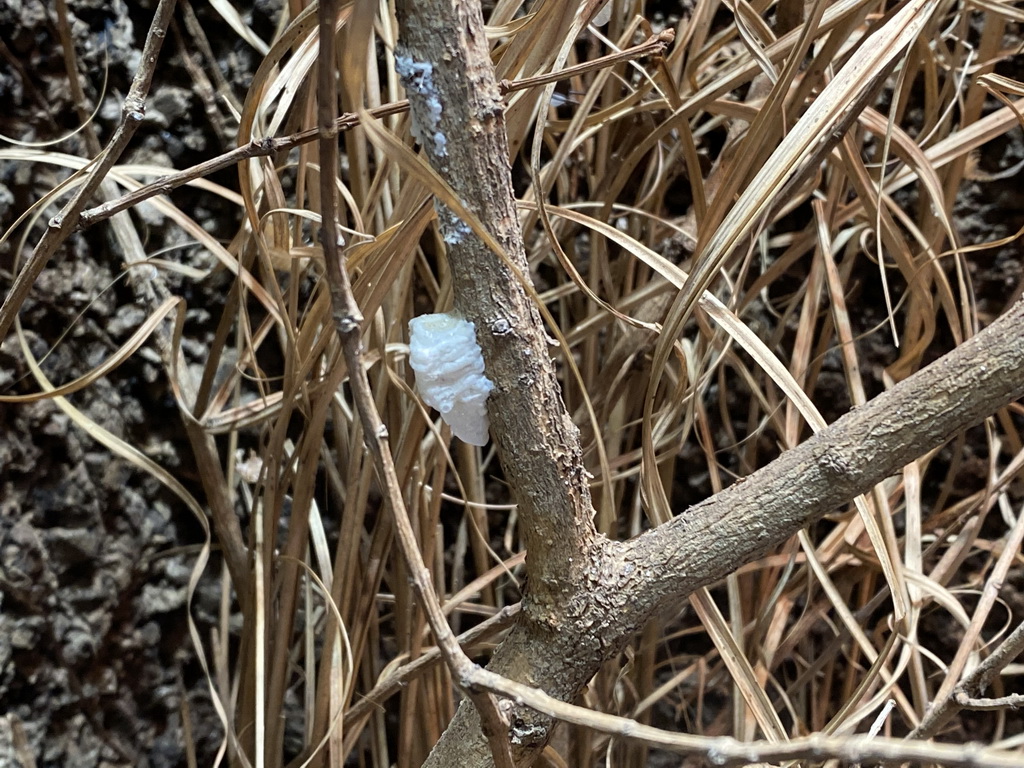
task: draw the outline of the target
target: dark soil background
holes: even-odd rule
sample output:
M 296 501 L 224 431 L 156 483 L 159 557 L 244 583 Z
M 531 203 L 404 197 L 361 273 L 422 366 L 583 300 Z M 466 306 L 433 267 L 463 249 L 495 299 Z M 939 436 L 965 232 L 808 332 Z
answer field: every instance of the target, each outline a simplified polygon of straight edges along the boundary
M 202 533 L 189 511 L 157 481 L 109 453 L 81 431 L 48 399 L 28 406 L 0 405 L 0 766 L 185 766 L 182 708 L 187 701 L 201 764 L 210 764 L 222 736 L 187 631 L 184 610 L 186 586 Z M 67 382 L 101 362 L 134 331 L 147 312 L 134 301 L 103 225 L 73 238 L 41 277 L 21 315 L 29 344 L 56 381 Z M 54 6 L 39 0 L 0 1 L 0 133 L 26 142 L 48 141 L 65 135 L 80 125 L 64 65 Z M 187 55 L 203 70 L 208 64 L 190 42 L 181 6 L 164 47 L 143 124 L 125 159 L 181 169 L 233 147 L 233 126 L 226 106 L 208 97 L 184 64 Z M 116 372 L 70 398 L 91 419 L 138 448 L 187 483 L 196 473 L 156 354 L 144 350 Z M 101 143 L 111 135 L 135 70 L 155 3 L 150 0 L 72 0 L 68 16 L 88 98 L 102 100 L 94 125 Z M 960 226 L 967 243 L 1003 237 L 1024 225 L 1021 188 L 1014 177 L 990 179 L 1024 159 L 1018 130 L 1013 141 L 994 141 L 978 161 L 986 180 L 964 190 Z M 973 281 L 983 318 L 997 315 L 1021 288 L 1021 248 L 1017 244 L 972 255 Z M 48 163 L 0 162 L 0 231 L 4 229 L 67 175 Z M 239 100 L 260 58 L 206 3 L 196 3 L 193 9 L 209 40 L 216 64 Z M 173 198 L 209 231 L 227 240 L 237 225 L 237 212 L 213 197 L 180 190 Z M 212 333 L 220 296 L 214 280 L 198 295 L 187 293 L 193 362 L 201 362 L 204 333 Z M 36 390 L 14 335 L 0 345 L 0 392 L 20 394 Z M 144 213 L 134 213 L 148 252 L 182 244 L 181 233 Z M 0 246 L 0 283 L 5 289 L 40 235 L 38 226 L 24 245 L 12 241 Z M 280 4 L 258 0 L 234 5 L 256 31 L 269 37 Z M 202 632 L 217 613 L 219 596 L 214 575 L 197 594 L 193 611 Z M 75 136 L 48 149 L 86 156 L 83 140 Z M 214 180 L 234 187 L 232 170 Z M 171 288 L 196 291 L 192 283 Z M 216 558 L 207 573 L 219 571 Z
M 187 697 L 200 764 L 211 764 L 222 734 L 188 635 L 184 611 L 186 588 L 202 531 L 185 506 L 158 482 L 93 441 L 48 399 L 28 406 L 0 404 L 0 766 L 185 766 L 182 699 Z M 20 317 L 33 352 L 56 382 L 69 381 L 111 355 L 147 315 L 126 284 L 120 260 L 103 225 L 73 237 L 38 281 Z M 0 133 L 28 143 L 66 136 L 80 125 L 70 92 L 53 3 L 5 0 L 0 6 Z M 181 4 L 164 47 L 143 123 L 123 160 L 182 168 L 231 148 L 234 134 L 224 106 L 204 99 L 182 58 L 189 54 L 200 68 L 206 65 L 189 40 Z M 85 415 L 167 468 L 202 498 L 177 411 L 156 353 L 145 349 L 112 375 L 69 398 Z M 69 17 L 83 85 L 90 100 L 102 100 L 93 126 L 102 145 L 117 125 L 156 3 L 86 0 L 70 3 Z M 48 163 L 0 162 L 0 230 L 6 230 L 30 206 L 68 175 Z M 260 57 L 205 2 L 193 8 L 235 97 L 241 99 Z M 212 332 L 220 297 L 216 280 L 194 296 L 195 283 L 176 285 L 188 301 L 191 362 L 201 362 L 203 334 Z M 210 232 L 227 239 L 238 225 L 238 212 L 215 198 L 183 190 L 173 198 Z M 13 333 L 0 348 L 0 392 L 19 395 L 36 390 Z M 157 217 L 133 213 L 147 252 L 184 244 L 181 233 Z M 219 609 L 215 558 L 192 609 L 203 631 Z M 0 284 L 9 287 L 17 253 L 21 265 L 41 233 L 37 226 L 19 253 L 16 241 L 0 246 Z M 272 30 L 278 4 L 240 9 L 244 19 L 266 35 Z M 81 134 L 45 149 L 88 156 Z M 203 254 L 192 248 L 182 260 L 202 266 Z M 214 179 L 235 188 L 233 170 Z

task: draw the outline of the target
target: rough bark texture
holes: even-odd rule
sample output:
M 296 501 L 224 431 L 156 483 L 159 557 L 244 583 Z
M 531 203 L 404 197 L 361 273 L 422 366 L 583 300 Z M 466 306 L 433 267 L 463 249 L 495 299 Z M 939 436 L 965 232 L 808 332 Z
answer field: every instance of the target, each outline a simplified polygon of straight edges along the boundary
M 564 608 L 579 603 L 585 591 L 599 586 L 588 566 L 599 558 L 592 519 L 593 512 L 577 429 L 563 405 L 542 321 L 523 284 L 529 273 L 513 196 L 502 100 L 496 82 L 478 3 L 444 0 L 438 3 L 400 2 L 397 8 L 402 34 L 396 55 L 413 114 L 414 130 L 433 167 L 497 241 L 509 263 L 500 258 L 444 205 L 437 206 L 453 278 L 456 311 L 475 324 L 489 375 L 496 385 L 488 401 L 491 432 L 519 510 L 520 529 L 528 550 L 527 587 L 520 622 L 491 663 L 490 669 L 568 700 L 578 689 L 577 675 L 565 675 L 565 661 L 587 656 L 586 668 L 595 668 L 605 656 L 593 636 L 580 631 Z M 480 730 L 475 708 L 463 706 L 427 765 L 491 765 L 490 752 Z M 547 741 L 550 719 L 525 710 L 510 713 L 512 743 L 517 760 L 524 763 Z M 591 648 L 560 646 L 586 638 Z
M 488 401 L 493 438 L 517 500 L 529 557 L 530 592 L 536 604 L 574 587 L 583 556 L 594 538 L 591 500 L 577 431 L 564 407 L 540 316 L 516 274 L 443 204 L 437 206 L 453 276 L 456 311 L 475 324 L 490 378 L 497 384 Z M 400 2 L 397 9 L 402 31 L 398 50 L 399 68 L 410 101 L 415 128 L 431 164 L 491 233 L 521 277 L 529 274 L 513 196 L 502 101 L 494 75 L 478 3 L 445 2 Z
M 745 562 L 752 561 L 809 523 L 863 493 L 910 462 L 1024 394 L 1024 301 L 1020 301 L 987 329 L 905 381 L 837 420 L 828 428 L 726 490 L 628 544 L 625 558 L 648 573 L 637 593 L 637 605 L 656 609 L 658 604 L 719 579 Z
M 571 701 L 597 670 L 646 620 L 760 555 L 812 521 L 846 503 L 910 461 L 1024 393 L 1024 302 L 978 337 L 751 476 L 666 524 L 628 543 L 609 542 L 596 535 L 578 435 L 562 403 L 542 323 L 521 281 L 528 271 L 514 205 L 502 110 L 478 3 L 456 0 L 404 1 L 397 8 L 402 29 L 398 68 L 408 91 L 417 137 L 433 167 L 495 238 L 519 276 L 444 205 L 438 211 L 454 280 L 456 310 L 475 323 L 489 374 L 496 386 L 489 402 L 492 435 L 519 508 L 522 534 L 527 544 L 527 591 L 517 625 L 495 652 L 488 669 Z M 474 707 L 463 705 L 425 765 L 465 768 L 493 765 Z M 551 720 L 520 706 L 509 710 L 509 735 L 517 765 L 529 765 L 549 738 Z

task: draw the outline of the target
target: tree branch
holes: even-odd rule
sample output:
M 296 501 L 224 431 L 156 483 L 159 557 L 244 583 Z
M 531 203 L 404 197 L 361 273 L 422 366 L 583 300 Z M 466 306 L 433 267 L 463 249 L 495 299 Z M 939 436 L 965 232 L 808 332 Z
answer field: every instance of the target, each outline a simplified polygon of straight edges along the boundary
M 167 174 L 120 196 L 82 212 L 78 220 L 77 229 L 86 229 L 155 196 L 166 194 L 188 183 L 252 158 L 272 156 L 317 140 L 319 136 L 319 128 L 311 128 L 285 136 L 256 138 L 243 145 L 182 170 Z M 572 78 L 593 70 L 612 66 L 623 61 L 629 61 L 663 53 L 674 36 L 673 30 L 664 30 L 636 46 L 546 75 L 516 80 L 501 80 L 499 90 L 504 95 Z M 400 100 L 367 110 L 367 114 L 377 119 L 404 113 L 410 108 L 407 100 Z M 334 128 L 339 132 L 349 131 L 360 125 L 361 117 L 358 112 L 345 112 L 333 119 Z
M 645 575 L 623 580 L 637 584 L 637 611 L 655 612 L 698 587 L 715 582 L 743 564 L 752 561 L 805 526 L 861 494 L 914 459 L 938 447 L 956 434 L 1024 395 L 1024 299 L 985 330 L 908 379 L 837 420 L 834 424 L 738 483 L 624 546 L 622 563 Z
M 493 438 L 519 509 L 522 535 L 527 545 L 528 588 L 517 624 L 496 651 L 487 670 L 542 690 L 551 698 L 569 702 L 607 660 L 653 615 L 670 607 L 697 588 L 711 584 L 779 544 L 806 525 L 865 492 L 894 471 L 1024 394 L 1024 302 L 969 342 L 744 480 L 629 543 L 609 542 L 596 535 L 577 432 L 563 406 L 539 315 L 525 288 L 528 272 L 512 191 L 502 111 L 478 4 L 453 0 L 403 0 L 396 5 L 402 33 L 396 61 L 409 95 L 414 133 L 434 169 L 500 247 L 497 255 L 443 204 L 437 209 L 452 271 L 456 309 L 476 325 L 488 372 L 496 387 L 489 402 Z M 425 764 L 428 768 L 490 766 L 492 762 L 474 708 L 464 704 Z M 514 686 L 494 681 L 489 690 L 514 695 L 509 734 L 516 765 L 529 765 L 547 742 L 556 708 L 528 709 L 531 699 Z
M 936 362 L 856 410 L 765 467 L 667 523 L 627 543 L 605 542 L 591 579 L 566 608 L 562 632 L 539 636 L 534 627 L 520 624 L 496 652 L 490 668 L 514 679 L 523 668 L 522 658 L 541 653 L 547 678 L 531 682 L 556 698 L 569 701 L 606 659 L 653 615 L 674 606 L 695 588 L 711 584 L 786 540 L 790 535 L 870 488 L 917 457 L 940 446 L 953 435 L 1024 395 L 1024 303 L 1023 299 L 995 323 Z M 464 766 L 488 766 L 485 752 L 472 748 L 473 716 L 462 708 L 443 740 L 447 756 L 426 765 L 449 765 L 453 749 Z M 537 743 L 517 753 L 517 765 L 530 764 L 527 755 L 543 746 L 547 733 L 531 731 Z M 543 724 L 523 719 L 521 732 Z
M 441 653 L 459 685 L 473 702 L 490 745 L 490 755 L 499 768 L 513 768 L 505 735 L 506 725 L 491 694 L 475 685 L 476 675 L 482 672 L 464 653 L 439 604 L 430 572 L 424 563 L 403 497 L 389 443 L 388 431 L 378 413 L 362 358 L 362 316 L 354 295 L 341 248 L 343 244 L 337 220 L 336 176 L 338 165 L 338 133 L 335 124 L 337 109 L 337 87 L 335 41 L 338 0 L 321 0 L 319 11 L 318 131 L 321 166 L 321 238 L 331 295 L 334 325 L 344 353 L 353 400 L 362 425 L 364 442 L 372 457 L 386 507 L 395 527 L 395 535 L 413 588 L 437 641 Z
M 592 505 L 578 432 L 564 406 L 540 315 L 522 282 L 528 282 L 529 270 L 513 196 L 502 100 L 497 85 L 478 3 L 437 0 L 396 4 L 402 34 L 396 56 L 413 114 L 413 129 L 433 167 L 488 230 L 509 262 L 498 257 L 447 207 L 438 203 L 438 213 L 453 277 L 456 310 L 475 324 L 489 375 L 495 385 L 488 402 L 492 436 L 516 501 L 526 547 L 529 594 L 524 601 L 524 611 L 541 621 L 557 623 L 561 605 L 577 589 L 595 541 Z
M 63 209 L 49 220 L 47 228 L 26 265 L 18 274 L 0 309 L 0 341 L 6 337 L 17 314 L 36 280 L 48 262 L 57 252 L 77 225 L 80 213 L 121 156 L 145 116 L 145 101 L 150 88 L 161 48 L 174 10 L 175 0 L 160 0 L 144 45 L 140 65 L 123 105 L 121 120 L 102 154 L 95 160 L 83 182 Z

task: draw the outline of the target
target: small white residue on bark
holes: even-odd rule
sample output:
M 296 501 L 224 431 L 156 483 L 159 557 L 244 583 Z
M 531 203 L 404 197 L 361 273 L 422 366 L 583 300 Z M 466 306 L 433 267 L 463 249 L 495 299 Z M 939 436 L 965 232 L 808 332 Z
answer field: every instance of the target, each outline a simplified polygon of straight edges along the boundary
M 419 62 L 407 55 L 395 52 L 396 71 L 410 97 L 410 102 L 419 107 L 412 110 L 413 121 L 412 126 L 413 135 L 421 145 L 431 147 L 436 156 L 447 157 L 447 138 L 440 129 L 440 120 L 443 109 L 439 94 L 433 79 L 433 65 L 428 62 Z
M 459 218 L 457 214 L 441 202 L 435 202 L 435 206 L 437 211 L 440 225 L 440 229 L 444 242 L 448 245 L 454 245 L 460 243 L 468 236 L 472 234 L 472 229 L 463 221 Z

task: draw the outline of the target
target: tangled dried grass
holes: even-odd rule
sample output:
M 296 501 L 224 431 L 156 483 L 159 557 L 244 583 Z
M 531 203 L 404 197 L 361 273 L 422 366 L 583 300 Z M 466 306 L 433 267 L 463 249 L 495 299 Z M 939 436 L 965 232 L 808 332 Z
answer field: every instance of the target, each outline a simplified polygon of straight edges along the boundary
M 570 36 L 575 11 L 554 0 L 529 5 L 501 0 L 488 13 L 493 59 L 507 89 L 507 123 L 528 257 L 541 302 L 554 320 L 564 397 L 582 433 L 600 533 L 627 539 L 744 476 L 977 331 L 1021 292 L 976 296 L 970 280 L 985 249 L 1010 247 L 1018 232 L 994 242 L 964 242 L 958 197 L 966 185 L 986 186 L 973 154 L 1020 125 L 1021 83 L 999 73 L 1021 13 L 1007 3 L 922 2 L 926 21 L 893 73 L 879 64 L 845 89 L 825 87 L 893 12 L 876 2 L 691 3 L 679 18 L 655 3 L 609 1 L 606 21 Z M 209 272 L 125 246 L 133 286 L 153 310 L 134 338 L 91 375 L 58 387 L 35 368 L 41 396 L 53 397 L 97 439 L 167 482 L 205 523 L 203 505 L 157 464 L 78 414 L 63 397 L 106 373 L 152 338 L 161 346 L 183 410 L 228 571 L 222 588 L 240 598 L 247 633 L 235 646 L 227 610 L 213 646 L 193 627 L 232 752 L 264 765 L 298 764 L 330 743 L 330 763 L 419 766 L 454 712 L 455 692 L 412 595 L 345 384 L 347 373 L 334 333 L 318 238 L 320 166 L 315 146 L 317 42 L 315 6 L 283 17 L 237 114 L 237 152 L 144 186 L 157 169 L 115 164 L 96 179 L 108 202 L 83 214 L 82 221 L 124 227 L 122 208 L 144 198 L 204 246 L 233 277 L 201 376 L 180 365 L 181 300 L 159 290 L 164 269 L 202 282 Z M 1020 574 L 1021 411 L 1015 404 L 977 430 L 920 459 L 857 503 L 700 594 L 670 622 L 652 625 L 593 679 L 581 702 L 591 709 L 694 734 L 781 743 L 805 734 L 930 733 L 930 703 L 950 699 L 954 685 L 1002 640 L 998 588 Z M 513 618 L 521 591 L 517 523 L 493 452 L 450 442 L 447 428 L 414 396 L 407 356 L 408 318 L 452 304 L 444 241 L 430 201 L 437 175 L 388 150 L 378 133 L 412 148 L 411 128 L 395 67 L 396 26 L 390 14 L 356 25 L 361 6 L 346 5 L 339 18 L 342 169 L 338 177 L 353 290 L 365 319 L 365 361 L 418 542 L 446 614 L 470 653 L 484 657 Z M 645 745 L 585 727 L 567 725 L 543 754 L 549 765 L 667 765 Z M 218 242 L 158 192 L 186 182 L 238 203 L 243 222 L 229 245 Z M 959 717 L 945 736 L 1017 750 L 1024 726 L 1007 699 L 983 720 Z M 792 126 L 813 110 L 849 110 L 849 128 L 828 151 L 797 136 Z M 721 303 L 671 327 L 669 310 L 690 271 Z M 2 150 L 4 159 L 63 164 L 87 174 L 86 161 L 32 149 Z M 212 167 L 238 163 L 238 194 L 201 181 Z M 286 717 L 304 722 L 305 748 L 287 759 L 282 747 Z M 651 46 L 620 56 L 665 29 L 675 40 L 661 56 Z M 50 199 L 7 235 L 28 237 Z M 8 328 L 22 299 L 12 291 L 0 317 Z M 881 87 L 860 104 L 850 96 L 874 79 Z M 372 67 L 349 66 L 369 48 L 380 53 Z M 694 263 L 718 239 L 717 258 Z M 967 449 L 985 453 L 967 468 Z M 786 171 L 806 166 L 795 185 Z M 1002 611 L 1020 622 L 1019 604 Z

